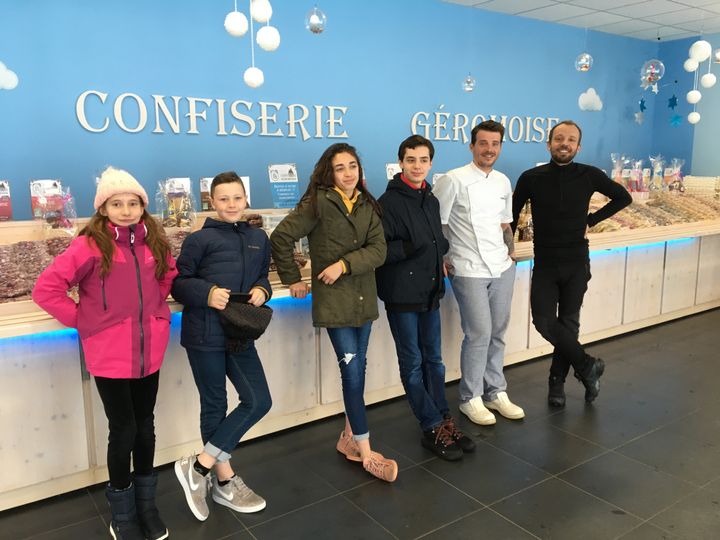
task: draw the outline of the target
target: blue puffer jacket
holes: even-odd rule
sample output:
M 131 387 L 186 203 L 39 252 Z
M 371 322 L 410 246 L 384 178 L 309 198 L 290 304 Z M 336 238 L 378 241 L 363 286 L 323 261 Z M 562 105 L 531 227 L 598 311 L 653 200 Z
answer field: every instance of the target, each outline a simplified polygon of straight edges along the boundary
M 217 311 L 208 306 L 208 297 L 213 286 L 229 289 L 233 292 L 248 292 L 254 287 L 262 287 L 270 296 L 272 291 L 268 278 L 270 255 L 270 245 L 266 233 L 261 229 L 252 228 L 246 222 L 229 223 L 207 218 L 202 229 L 188 236 L 184 242 L 177 263 L 178 275 L 173 284 L 171 292 L 174 299 L 184 305 L 182 321 L 181 342 L 182 347 L 204 350 L 225 350 L 225 339 Z

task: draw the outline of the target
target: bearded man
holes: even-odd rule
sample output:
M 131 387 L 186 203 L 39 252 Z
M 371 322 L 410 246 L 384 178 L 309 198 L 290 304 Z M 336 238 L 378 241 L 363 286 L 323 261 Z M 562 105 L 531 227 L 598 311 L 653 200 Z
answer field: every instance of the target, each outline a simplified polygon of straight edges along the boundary
M 548 404 L 553 407 L 565 407 L 564 381 L 572 365 L 575 377 L 585 386 L 585 401 L 590 404 L 599 394 L 599 380 L 605 369 L 604 360 L 588 355 L 579 342 L 580 309 L 591 276 L 587 232 L 588 228 L 611 216 L 632 202 L 632 198 L 622 185 L 611 180 L 600 169 L 573 161 L 581 146 L 582 131 L 576 123 L 565 119 L 550 130 L 547 146 L 551 157 L 550 162 L 526 171 L 519 177 L 513 196 L 513 231 L 516 227 L 519 214 L 526 202 L 530 200 L 534 231 L 534 259 L 531 289 L 531 308 L 533 323 L 538 332 L 554 346 L 554 350 L 549 379 Z M 606 205 L 592 213 L 588 213 L 590 199 L 596 191 L 610 198 Z

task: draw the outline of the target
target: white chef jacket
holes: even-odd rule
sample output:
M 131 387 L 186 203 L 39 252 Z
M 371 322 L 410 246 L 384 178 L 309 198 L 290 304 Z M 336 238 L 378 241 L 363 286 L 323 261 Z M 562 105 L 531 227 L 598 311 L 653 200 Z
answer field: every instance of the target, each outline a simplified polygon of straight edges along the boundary
M 436 181 L 433 192 L 440 204 L 441 221 L 445 228 L 450 246 L 447 258 L 454 268 L 455 275 L 466 277 L 497 278 L 512 264 L 503 236 L 501 223 L 512 223 L 512 190 L 510 180 L 501 172 L 492 169 L 488 175 L 472 162 L 465 166 L 451 170 Z

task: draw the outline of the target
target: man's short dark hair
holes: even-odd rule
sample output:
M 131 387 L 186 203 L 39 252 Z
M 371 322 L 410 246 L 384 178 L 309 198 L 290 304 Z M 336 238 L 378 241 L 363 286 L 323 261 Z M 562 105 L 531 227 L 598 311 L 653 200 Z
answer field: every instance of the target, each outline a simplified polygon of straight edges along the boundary
M 430 160 L 432 160 L 434 156 L 434 147 L 430 140 L 420 135 L 412 135 L 405 139 L 399 146 L 398 155 L 399 161 L 403 161 L 407 149 L 414 149 L 421 146 L 427 147 L 429 151 Z
M 476 140 L 476 135 L 478 131 L 482 131 L 495 132 L 500 133 L 500 139 L 501 143 L 503 142 L 505 127 L 500 123 L 493 120 L 486 120 L 477 125 L 472 129 L 471 134 L 471 144 L 475 144 Z
M 548 142 L 551 142 L 555 128 L 561 125 L 573 126 L 577 128 L 579 133 L 578 144 L 580 144 L 582 137 L 582 130 L 578 124 L 571 120 L 564 120 L 556 124 L 550 129 L 548 137 Z

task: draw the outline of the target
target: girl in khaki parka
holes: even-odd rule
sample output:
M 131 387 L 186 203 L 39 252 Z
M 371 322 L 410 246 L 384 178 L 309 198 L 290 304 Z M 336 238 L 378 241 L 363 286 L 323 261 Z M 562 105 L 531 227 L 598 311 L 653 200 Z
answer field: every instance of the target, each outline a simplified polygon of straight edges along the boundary
M 384 264 L 386 249 L 379 206 L 361 181 L 362 167 L 355 148 L 345 143 L 336 143 L 327 148 L 316 164 L 306 192 L 296 207 L 277 227 L 271 235 L 272 253 L 282 283 L 289 286 L 291 297 L 304 299 L 309 291 L 293 259 L 294 243 L 306 236 L 309 242 L 312 271 L 312 304 L 313 326 L 326 328 L 336 354 L 341 374 L 346 423 L 335 448 L 353 462 L 361 462 L 365 469 L 378 478 L 391 482 L 397 477 L 397 463 L 371 450 L 364 399 L 366 355 L 372 321 L 378 318 L 375 268 Z

